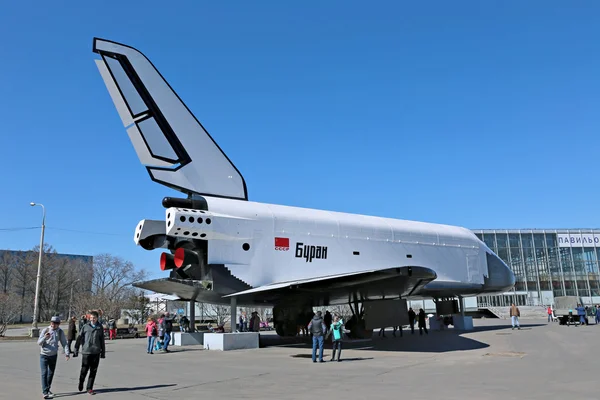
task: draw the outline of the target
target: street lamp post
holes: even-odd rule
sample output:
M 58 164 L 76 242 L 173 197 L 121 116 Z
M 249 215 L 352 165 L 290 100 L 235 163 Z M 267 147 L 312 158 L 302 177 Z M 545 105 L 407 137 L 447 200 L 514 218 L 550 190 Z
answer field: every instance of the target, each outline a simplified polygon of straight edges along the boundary
M 39 253 L 38 268 L 37 274 L 35 295 L 34 302 L 34 308 L 33 321 L 31 331 L 31 336 L 35 337 L 39 336 L 38 320 L 39 316 L 39 299 L 41 275 L 41 270 L 43 250 L 44 237 L 45 227 L 45 214 L 46 216 L 45 208 L 42 204 L 31 202 L 30 205 L 33 206 L 41 206 L 43 210 L 43 214 L 41 234 Z
M 73 288 L 74 284 L 80 281 L 80 279 L 76 279 L 78 280 L 73 281 L 71 285 L 70 293 L 69 308 L 69 313 L 68 318 L 71 318 L 71 308 L 73 292 Z

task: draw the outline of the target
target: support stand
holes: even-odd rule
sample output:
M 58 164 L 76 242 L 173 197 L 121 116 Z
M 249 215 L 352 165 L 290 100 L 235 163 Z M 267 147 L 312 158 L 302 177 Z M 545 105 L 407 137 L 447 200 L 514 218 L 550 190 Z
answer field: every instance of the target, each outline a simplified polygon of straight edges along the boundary
M 473 329 L 473 321 L 471 316 L 465 316 L 465 310 L 464 299 L 462 296 L 458 296 L 459 300 L 460 314 L 453 315 L 453 320 L 455 329 L 460 330 L 468 331 Z
M 190 321 L 189 332 L 191 333 L 195 332 L 195 302 L 194 300 L 190 300 L 189 303 L 189 309 L 190 307 L 189 316 Z
M 231 308 L 230 331 L 232 333 L 236 332 L 237 318 L 237 299 L 234 295 L 231 299 L 230 308 Z

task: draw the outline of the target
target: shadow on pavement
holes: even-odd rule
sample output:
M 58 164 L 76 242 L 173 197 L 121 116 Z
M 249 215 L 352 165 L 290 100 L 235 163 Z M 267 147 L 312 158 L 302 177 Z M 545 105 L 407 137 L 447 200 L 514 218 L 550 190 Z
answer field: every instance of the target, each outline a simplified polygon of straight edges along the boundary
M 379 330 L 374 331 L 372 338 L 357 340 L 343 340 L 343 349 L 354 350 L 387 351 L 410 352 L 439 353 L 457 351 L 464 351 L 488 348 L 490 344 L 465 336 L 476 332 L 497 331 L 502 335 L 517 334 L 517 328 L 513 331 L 509 320 L 502 320 L 495 324 L 475 326 L 473 331 L 458 331 L 451 328 L 440 331 L 433 331 L 429 330 L 429 334 L 420 335 L 417 329 L 413 335 L 409 329 L 404 329 L 402 337 L 398 331 L 394 337 L 391 329 L 386 330 L 384 338 L 378 335 Z M 312 349 L 312 339 L 308 336 L 301 336 L 281 338 L 276 335 L 260 335 L 260 348 L 279 347 L 300 348 L 308 350 Z M 521 331 L 527 331 L 547 326 L 543 323 L 521 323 Z M 331 343 L 329 339 L 325 343 L 325 350 L 331 350 Z
M 374 358 L 372 357 L 361 357 L 343 358 L 342 356 L 341 361 L 342 362 L 360 361 L 367 360 L 371 360 Z M 299 353 L 301 354 L 290 355 L 290 357 L 295 358 L 302 358 L 311 359 L 313 356 L 309 353 Z M 331 355 L 324 352 L 324 356 L 323 358 L 325 362 L 332 362 L 329 358 L 330 356 Z M 334 361 L 333 362 L 337 362 L 337 361 L 338 360 Z
M 97 389 L 94 391 L 98 394 L 102 393 L 125 392 L 136 391 L 141 390 L 156 389 L 168 387 L 177 386 L 176 384 L 162 384 L 158 385 L 144 386 L 132 387 L 110 388 L 105 388 Z
M 499 330 L 506 330 L 511 331 L 512 326 L 509 321 L 508 323 L 504 324 L 493 325 L 483 326 L 476 326 L 472 332 L 481 332 Z M 530 330 L 536 327 L 546 326 L 548 324 L 541 324 L 537 323 L 533 324 L 526 324 L 520 323 L 521 330 Z M 515 327 L 515 331 L 517 330 Z

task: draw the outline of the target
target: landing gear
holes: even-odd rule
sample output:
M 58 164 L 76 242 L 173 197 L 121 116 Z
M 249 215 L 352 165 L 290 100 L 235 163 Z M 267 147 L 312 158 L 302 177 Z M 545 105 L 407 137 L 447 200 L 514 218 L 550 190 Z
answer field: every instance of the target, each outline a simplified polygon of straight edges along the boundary
M 277 322 L 275 325 L 275 330 L 278 335 L 282 337 L 293 337 L 297 335 L 297 326 L 286 321 L 282 321 L 284 322 Z
M 356 301 L 354 303 L 350 303 L 349 306 L 353 314 L 349 321 L 345 323 L 345 328 L 351 332 L 347 336 L 351 339 L 362 339 L 371 338 L 373 334 L 373 329 L 365 329 L 364 310 L 364 306 Z
M 310 307 L 288 306 L 275 306 L 273 309 L 273 321 L 276 333 L 281 337 L 295 337 L 298 333 L 299 327 L 306 327 L 310 321 L 313 315 L 312 308 Z

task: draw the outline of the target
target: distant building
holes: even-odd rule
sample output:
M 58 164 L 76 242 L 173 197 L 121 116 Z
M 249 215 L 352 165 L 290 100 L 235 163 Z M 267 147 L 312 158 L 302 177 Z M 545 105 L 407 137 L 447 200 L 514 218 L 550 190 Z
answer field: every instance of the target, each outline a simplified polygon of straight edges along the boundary
M 555 296 L 579 296 L 585 304 L 600 304 L 600 229 L 536 229 L 500 230 L 482 229 L 472 231 L 491 249 L 511 267 L 516 277 L 515 291 L 497 296 L 480 296 L 477 302 L 484 302 L 494 306 L 507 306 L 514 298 L 519 305 L 551 305 Z
M 68 314 L 69 303 L 71 299 L 71 286 L 75 294 L 91 290 L 93 271 L 93 256 L 72 254 L 50 253 L 44 253 L 42 261 L 42 284 L 40 300 L 40 315 L 43 319 L 44 313 L 57 312 L 64 316 Z M 0 293 L 14 293 L 22 298 L 19 322 L 27 323 L 32 321 L 35 290 L 39 252 L 29 251 L 0 250 Z

